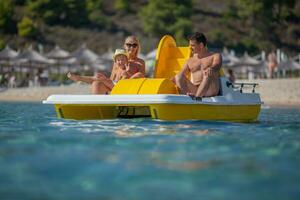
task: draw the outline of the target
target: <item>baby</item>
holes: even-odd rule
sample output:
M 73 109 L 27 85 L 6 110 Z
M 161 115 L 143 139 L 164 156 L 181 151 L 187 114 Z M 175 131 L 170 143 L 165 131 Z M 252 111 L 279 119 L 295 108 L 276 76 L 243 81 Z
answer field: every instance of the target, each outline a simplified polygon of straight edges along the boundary
M 67 75 L 68 78 L 74 81 L 80 81 L 85 82 L 89 84 L 91 84 L 91 88 L 92 94 L 108 94 L 112 89 L 117 82 L 121 79 L 127 79 L 131 77 L 130 72 L 129 74 L 130 69 L 128 63 L 128 56 L 125 50 L 123 49 L 116 49 L 115 53 L 113 57 L 114 61 L 114 64 L 110 78 L 106 77 L 105 75 L 101 73 L 97 73 L 93 76 L 83 76 L 72 74 L 69 72 Z

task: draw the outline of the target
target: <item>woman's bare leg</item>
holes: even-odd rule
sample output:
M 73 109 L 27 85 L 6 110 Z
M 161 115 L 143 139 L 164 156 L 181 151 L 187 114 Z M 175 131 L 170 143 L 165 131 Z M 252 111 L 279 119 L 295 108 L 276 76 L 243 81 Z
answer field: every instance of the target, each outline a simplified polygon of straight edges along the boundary
M 99 81 L 93 81 L 91 85 L 91 90 L 92 94 L 106 94 L 112 90 L 106 86 L 103 82 Z
M 107 78 L 107 79 L 100 80 L 108 89 L 113 90 L 111 89 L 115 86 L 114 85 L 113 81 Z
M 94 78 L 90 76 L 83 76 L 72 74 L 69 72 L 67 75 L 68 78 L 76 82 L 80 81 L 83 82 L 90 84 L 92 84 L 92 83 L 94 80 Z
M 111 90 L 114 86 L 114 84 L 112 80 L 104 75 L 105 74 L 99 73 L 97 73 L 94 77 L 94 81 L 99 81 L 103 82 L 106 86 L 107 87 Z

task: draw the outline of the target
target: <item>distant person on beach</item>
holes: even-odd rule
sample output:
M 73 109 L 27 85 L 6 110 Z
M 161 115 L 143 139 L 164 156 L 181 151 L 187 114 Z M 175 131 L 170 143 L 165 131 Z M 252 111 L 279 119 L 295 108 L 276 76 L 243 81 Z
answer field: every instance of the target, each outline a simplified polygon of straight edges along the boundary
M 124 79 L 133 78 L 136 76 L 136 73 L 132 74 L 132 69 L 130 69 L 128 56 L 127 52 L 123 49 L 116 49 L 113 59 L 114 59 L 114 65 L 110 78 L 107 78 L 104 74 L 100 73 L 97 73 L 93 76 L 83 76 L 72 74 L 69 72 L 67 75 L 68 78 L 74 81 L 81 81 L 86 83 L 91 84 L 91 90 L 92 94 L 106 94 L 110 92 L 114 86 L 120 79 Z
M 232 69 L 228 69 L 227 73 L 228 71 L 228 78 L 231 83 L 234 83 L 235 82 L 235 78 L 234 71 Z
M 192 97 L 207 97 L 216 96 L 219 92 L 219 71 L 221 67 L 222 63 L 222 59 L 220 53 L 212 53 L 207 50 L 207 41 L 205 36 L 203 33 L 195 32 L 189 39 L 189 44 L 192 51 L 192 57 L 188 59 L 184 65 L 182 70 L 175 76 L 175 83 L 179 88 L 181 94 L 186 94 Z M 187 73 L 190 72 L 191 76 L 191 81 L 187 77 Z
M 17 87 L 16 81 L 16 77 L 14 73 L 11 73 L 13 74 L 9 77 L 8 86 L 9 88 L 13 88 Z
M 276 68 L 278 65 L 277 59 L 276 57 L 276 53 L 275 55 L 274 51 L 273 51 L 269 53 L 268 56 L 268 67 L 269 73 L 268 77 L 270 78 L 274 78 L 274 72 Z

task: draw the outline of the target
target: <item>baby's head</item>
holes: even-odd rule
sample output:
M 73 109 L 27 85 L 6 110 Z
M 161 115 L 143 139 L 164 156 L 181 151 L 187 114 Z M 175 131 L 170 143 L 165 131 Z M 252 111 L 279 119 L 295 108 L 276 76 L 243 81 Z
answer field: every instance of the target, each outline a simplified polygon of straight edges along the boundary
M 114 61 L 120 68 L 125 69 L 127 64 L 128 64 L 128 56 L 125 50 L 123 49 L 116 49 L 115 53 L 113 57 Z

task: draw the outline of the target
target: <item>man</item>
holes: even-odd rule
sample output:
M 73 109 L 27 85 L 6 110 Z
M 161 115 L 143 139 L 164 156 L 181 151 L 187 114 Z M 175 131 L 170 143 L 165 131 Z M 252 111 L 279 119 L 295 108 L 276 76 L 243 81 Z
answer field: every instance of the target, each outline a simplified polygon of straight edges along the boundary
M 222 59 L 220 53 L 212 53 L 207 50 L 206 45 L 207 43 L 205 35 L 202 33 L 197 32 L 189 38 L 189 44 L 192 51 L 192 57 L 188 59 L 183 68 L 175 77 L 175 84 L 179 87 L 181 94 L 186 94 L 192 97 L 207 97 L 216 96 L 219 92 L 220 87 L 219 82 L 219 71 L 221 67 L 222 63 Z M 191 75 L 191 81 L 186 77 L 189 71 Z

